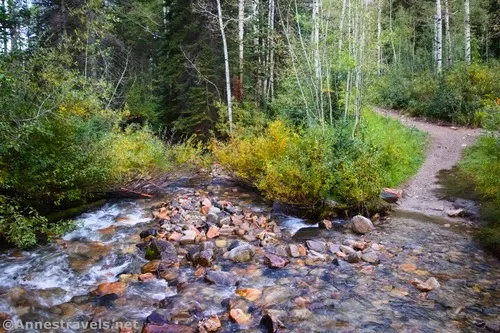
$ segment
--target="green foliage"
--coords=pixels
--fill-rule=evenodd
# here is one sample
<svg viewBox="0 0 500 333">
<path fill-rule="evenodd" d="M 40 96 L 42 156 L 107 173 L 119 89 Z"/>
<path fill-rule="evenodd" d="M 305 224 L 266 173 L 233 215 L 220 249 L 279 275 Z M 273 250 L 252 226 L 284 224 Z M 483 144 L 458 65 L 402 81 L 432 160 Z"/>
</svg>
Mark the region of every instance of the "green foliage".
<svg viewBox="0 0 500 333">
<path fill-rule="evenodd" d="M 429 117 L 463 125 L 470 125 L 488 127 L 498 126 L 498 122 L 500 110 L 500 65 L 496 63 L 489 66 L 477 64 L 468 67 L 458 64 L 452 68 L 447 70 L 438 78 L 425 71 L 417 74 L 407 73 L 401 70 L 392 71 L 382 78 L 378 84 L 378 92 L 377 103 L 408 111 L 413 115 Z"/>
<path fill-rule="evenodd" d="M 78 206 L 112 188 L 125 182 L 167 171 L 181 164 L 191 164 L 202 149 L 191 140 L 184 144 L 166 145 L 146 126 L 131 125 L 123 128 L 123 119 L 130 112 L 102 111 L 103 101 L 107 101 L 105 86 L 98 82 L 87 82 L 76 73 L 68 70 L 65 53 L 41 52 L 21 65 L 7 60 L 0 62 L 2 73 L 0 77 L 1 110 L 0 119 L 0 191 L 2 197 L 0 204 L 0 235 L 11 243 L 24 247 L 34 245 L 38 239 L 52 233 L 58 234 L 67 228 L 65 222 L 50 223 L 42 216 L 55 210 Z"/>
<path fill-rule="evenodd" d="M 286 203 L 303 205 L 314 204 L 325 198 L 332 198 L 350 207 L 360 208 L 376 201 L 382 187 L 398 185 L 414 173 L 422 161 L 424 141 L 422 134 L 405 128 L 394 120 L 387 119 L 368 112 L 358 137 L 351 138 L 352 128 L 350 123 L 338 123 L 333 127 L 323 128 L 319 127 L 299 128 L 287 124 L 281 120 L 272 121 L 265 131 L 250 134 L 238 132 L 229 143 L 213 143 L 212 150 L 218 162 L 244 180 L 253 184 L 269 199 Z"/>
<path fill-rule="evenodd" d="M 485 246 L 500 255 L 500 221 L 498 217 L 500 216 L 500 177 L 497 176 L 500 174 L 500 137 L 497 132 L 496 134 L 488 134 L 481 137 L 475 145 L 467 149 L 465 153 L 465 157 L 461 165 L 461 169 L 474 180 L 477 190 L 484 196 L 482 208 L 482 216 L 484 224 L 480 232 L 480 239 Z"/>
<path fill-rule="evenodd" d="M 58 236 L 65 232 L 70 231 L 74 226 L 73 221 L 61 221 L 56 224 L 49 224 L 46 218 L 39 215 L 37 211 L 30 207 L 24 208 L 16 201 L 8 198 L 0 194 L 0 235 L 2 235 L 11 243 L 24 248 L 35 246 L 41 233 L 42 234 L 52 236 Z"/>
</svg>

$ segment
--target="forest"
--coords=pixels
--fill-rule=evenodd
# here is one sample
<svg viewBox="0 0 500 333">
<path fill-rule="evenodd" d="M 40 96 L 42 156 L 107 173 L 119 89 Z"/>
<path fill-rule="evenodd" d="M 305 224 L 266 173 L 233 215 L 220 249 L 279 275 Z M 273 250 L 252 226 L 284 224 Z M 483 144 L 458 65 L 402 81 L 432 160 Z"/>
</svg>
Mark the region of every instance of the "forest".
<svg viewBox="0 0 500 333">
<path fill-rule="evenodd" d="M 0 332 L 43 332 L 25 325 L 42 323 L 52 331 L 144 333 L 181 332 L 500 332 L 500 0 L 0 0 L 0 326 Z M 53 323 L 77 325 L 65 330 Z"/>
<path fill-rule="evenodd" d="M 488 130 L 461 167 L 477 179 L 477 189 L 498 205 L 499 138 L 500 108 L 500 3 L 495 0 L 459 0 L 413 1 L 385 0 L 300 1 L 294 0 L 185 1 L 165 0 L 84 1 L 76 0 L 39 1 L 3 0 L 0 13 L 0 137 L 0 234 L 13 245 L 33 246 L 41 236 L 61 233 L 69 223 L 48 221 L 46 216 L 54 211 L 78 206 L 126 183 L 185 166 L 192 170 L 215 161 L 274 201 L 299 205 L 314 205 L 331 198 L 347 209 L 374 211 L 381 187 L 397 187 L 413 175 L 423 161 L 425 135 L 394 123 L 386 123 L 373 112 L 373 106 L 393 108 L 409 114 L 457 125 L 480 127 Z"/>
</svg>

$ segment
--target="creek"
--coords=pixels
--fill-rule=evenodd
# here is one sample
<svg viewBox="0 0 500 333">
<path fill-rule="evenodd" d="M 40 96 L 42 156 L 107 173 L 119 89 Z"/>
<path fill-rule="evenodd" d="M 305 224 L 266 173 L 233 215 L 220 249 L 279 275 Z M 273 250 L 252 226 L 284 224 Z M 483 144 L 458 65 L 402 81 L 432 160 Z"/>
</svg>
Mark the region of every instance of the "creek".
<svg viewBox="0 0 500 333">
<path fill-rule="evenodd" d="M 220 332 L 393 332 L 487 332 L 499 329 L 500 307 L 500 267 L 498 259 L 484 252 L 473 239 L 475 231 L 467 226 L 418 214 L 399 212 L 376 224 L 376 229 L 365 235 L 358 235 L 345 228 L 347 221 L 337 220 L 330 230 L 318 228 L 318 221 L 307 221 L 298 217 L 272 213 L 272 206 L 250 190 L 239 187 L 228 179 L 187 179 L 167 187 L 165 198 L 111 201 L 78 217 L 78 228 L 55 242 L 29 251 L 13 249 L 0 253 L 0 318 L 26 322 L 43 321 L 126 322 L 150 323 L 149 330 L 163 325 L 163 332 L 194 332 L 201 319 L 217 314 L 222 326 Z M 275 220 L 277 225 L 270 233 L 271 241 L 265 244 L 253 230 L 205 240 L 215 244 L 216 257 L 209 267 L 195 267 L 189 260 L 181 259 L 163 275 L 140 281 L 141 269 L 147 262 L 139 233 L 150 228 L 159 228 L 158 221 L 151 217 L 152 207 L 159 208 L 161 201 L 182 207 L 183 214 L 191 215 L 193 222 L 201 218 L 199 202 L 206 197 L 214 201 L 231 203 L 235 213 L 246 221 Z M 309 239 L 327 244 L 323 252 L 311 259 L 311 254 L 285 258 L 290 263 L 282 268 L 269 268 L 264 258 L 265 253 L 285 254 L 289 245 L 294 244 L 304 248 Z M 358 262 L 350 263 L 337 256 L 338 245 L 360 242 L 375 250 L 380 263 Z M 248 262 L 233 262 L 224 255 L 235 240 L 255 246 L 255 256 Z M 208 283 L 204 277 L 209 270 L 231 272 L 237 282 L 228 284 Z M 441 285 L 425 293 L 411 283 L 413 279 L 425 280 L 433 276 Z M 116 292 L 95 293 L 97 285 L 123 280 L 125 288 Z M 174 242 L 179 258 L 188 257 L 199 245 Z M 241 324 L 230 318 L 231 309 L 240 309 L 244 316 Z M 165 323 L 177 324 L 167 330 Z M 30 330 L 19 329 L 12 332 L 25 332 Z"/>
</svg>

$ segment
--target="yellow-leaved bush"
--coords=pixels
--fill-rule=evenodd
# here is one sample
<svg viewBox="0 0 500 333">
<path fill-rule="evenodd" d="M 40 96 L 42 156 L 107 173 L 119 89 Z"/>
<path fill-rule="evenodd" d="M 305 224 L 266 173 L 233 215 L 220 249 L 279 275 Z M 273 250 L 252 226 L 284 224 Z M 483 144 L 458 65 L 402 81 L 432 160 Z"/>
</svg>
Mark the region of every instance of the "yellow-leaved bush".
<svg viewBox="0 0 500 333">
<path fill-rule="evenodd" d="M 377 199 L 382 187 L 397 185 L 415 173 L 423 159 L 423 151 L 425 144 L 424 135 L 417 131 L 408 129 L 393 120 L 368 113 L 357 136 L 352 138 L 352 123 L 340 123 L 335 126 L 299 128 L 289 125 L 281 120 L 276 120 L 270 123 L 264 132 L 249 134 L 242 134 L 237 131 L 229 142 L 213 142 L 211 149 L 216 160 L 224 167 L 241 179 L 252 184 L 270 200 L 299 205 L 313 205 L 326 198 L 330 198 L 351 208 L 361 208 L 372 203 Z M 378 133 L 382 126 L 383 134 Z"/>
</svg>

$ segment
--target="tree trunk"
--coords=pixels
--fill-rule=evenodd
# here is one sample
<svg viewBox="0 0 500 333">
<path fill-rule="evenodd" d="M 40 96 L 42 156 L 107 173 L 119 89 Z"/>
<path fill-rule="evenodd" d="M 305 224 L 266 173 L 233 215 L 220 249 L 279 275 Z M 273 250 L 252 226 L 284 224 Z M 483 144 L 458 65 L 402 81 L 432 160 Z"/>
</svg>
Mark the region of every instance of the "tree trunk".
<svg viewBox="0 0 500 333">
<path fill-rule="evenodd" d="M 262 58 L 260 41 L 259 34 L 260 30 L 259 23 L 261 19 L 260 14 L 260 5 L 259 0 L 252 0 L 252 15 L 254 19 L 253 25 L 254 41 L 254 54 L 257 54 L 258 67 L 255 71 L 256 78 L 255 97 L 255 103 L 258 107 L 263 99 L 262 85 L 263 87 L 262 76 Z"/>
<path fill-rule="evenodd" d="M 449 0 L 445 0 L 445 33 L 446 37 L 447 53 L 447 65 L 449 68 L 452 64 L 452 45 L 450 27 L 450 19 L 449 4 Z"/>
<path fill-rule="evenodd" d="M 312 41 L 314 64 L 314 73 L 316 81 L 316 96 L 318 96 L 319 116 L 321 124 L 324 124 L 323 104 L 322 93 L 322 71 L 320 57 L 319 46 L 320 24 L 320 18 L 321 0 L 314 0 L 313 3 L 312 19 L 313 21 L 313 32 Z"/>
<path fill-rule="evenodd" d="M 382 28 L 381 20 L 382 18 L 382 0 L 379 0 L 378 5 L 378 11 L 377 32 L 377 72 L 380 77 L 381 74 L 382 54 L 381 36 Z"/>
<path fill-rule="evenodd" d="M 393 24 L 392 13 L 392 0 L 390 0 L 389 7 L 390 5 L 389 18 L 390 33 L 391 39 L 390 37 L 391 42 L 391 46 L 393 51 L 393 63 L 396 64 L 397 64 L 397 56 L 395 47 L 394 42 Z"/>
<path fill-rule="evenodd" d="M 224 27 L 223 17 L 222 14 L 221 1 L 217 0 L 218 20 L 223 44 L 224 62 L 225 72 L 226 86 L 228 117 L 230 133 L 232 134 L 233 128 L 232 107 L 231 84 L 230 74 L 229 61 L 227 42 Z"/>
<path fill-rule="evenodd" d="M 264 103 L 266 106 L 270 99 L 272 99 L 274 95 L 274 71 L 275 67 L 274 50 L 274 32 L 275 10 L 275 0 L 269 0 L 268 24 L 267 47 L 267 53 L 266 60 L 267 64 L 266 71 L 266 78 L 264 87 L 264 91 L 265 97 Z"/>
<path fill-rule="evenodd" d="M 437 60 L 436 58 L 437 73 L 440 74 L 442 71 L 442 17 L 441 4 L 441 0 L 436 0 L 436 53 Z"/>
<path fill-rule="evenodd" d="M 465 42 L 465 61 L 467 65 L 471 65 L 471 41 L 470 20 L 470 0 L 465 0 L 464 6 L 465 18 L 464 26 L 465 32 L 464 30 Z"/>
<path fill-rule="evenodd" d="M 6 27 L 3 27 L 2 36 L 3 47 L 3 51 L 4 55 L 7 55 L 8 53 L 8 32 Z M 2 8 L 6 8 L 6 0 L 2 0 Z"/>
<path fill-rule="evenodd" d="M 244 69 L 244 36 L 245 6 L 245 0 L 238 0 L 238 33 L 239 55 L 239 78 L 241 90 L 241 95 L 243 95 Z"/>
<path fill-rule="evenodd" d="M 347 0 L 343 0 L 342 6 L 342 10 L 340 19 L 339 34 L 339 54 L 341 53 L 343 44 L 343 31 L 345 12 L 346 12 Z"/>
<path fill-rule="evenodd" d="M 11 21 L 9 35 L 10 33 L 10 51 L 16 51 L 18 48 L 18 38 L 17 23 L 15 18 L 16 14 L 16 10 L 14 0 L 9 0 L 7 1 L 8 9 L 8 14 L 10 17 Z"/>
</svg>

